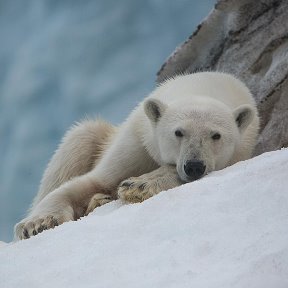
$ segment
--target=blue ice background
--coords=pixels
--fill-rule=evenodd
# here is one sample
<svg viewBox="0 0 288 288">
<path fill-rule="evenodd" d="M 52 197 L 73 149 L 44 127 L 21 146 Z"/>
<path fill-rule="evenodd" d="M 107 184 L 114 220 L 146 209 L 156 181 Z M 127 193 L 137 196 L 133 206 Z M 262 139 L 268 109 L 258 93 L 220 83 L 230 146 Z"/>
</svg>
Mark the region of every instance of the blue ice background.
<svg viewBox="0 0 288 288">
<path fill-rule="evenodd" d="M 48 161 L 64 133 L 72 123 L 87 116 L 91 117 L 100 116 L 116 124 L 124 120 L 131 110 L 155 85 L 156 73 L 169 54 L 194 31 L 196 27 L 208 14 L 213 7 L 215 0 L 192 1 L 188 0 L 124 0 L 120 1 L 112 0 L 60 0 L 1 0 L 0 5 L 0 189 L 0 240 L 11 241 L 14 224 L 23 218 L 36 192 L 43 172 Z"/>
</svg>

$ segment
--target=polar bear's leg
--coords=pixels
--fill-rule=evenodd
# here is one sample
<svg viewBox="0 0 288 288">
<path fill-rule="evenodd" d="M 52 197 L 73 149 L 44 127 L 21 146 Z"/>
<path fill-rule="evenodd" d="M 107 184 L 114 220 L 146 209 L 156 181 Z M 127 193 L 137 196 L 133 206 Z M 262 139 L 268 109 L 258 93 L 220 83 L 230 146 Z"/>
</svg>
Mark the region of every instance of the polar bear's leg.
<svg viewBox="0 0 288 288">
<path fill-rule="evenodd" d="M 118 197 L 123 200 L 130 203 L 141 202 L 163 191 L 179 186 L 183 183 L 179 177 L 175 166 L 165 165 L 149 173 L 144 174 L 138 177 L 132 177 L 128 179 L 123 181 L 119 186 L 118 191 Z"/>
<path fill-rule="evenodd" d="M 54 213 L 60 205 L 65 206 L 65 197 L 58 196 L 51 202 L 54 206 L 54 209 L 47 209 L 46 204 L 41 204 L 42 210 L 39 212 L 38 204 L 45 199 L 44 203 L 50 202 L 46 198 L 50 193 L 58 188 L 65 183 L 78 176 L 84 175 L 96 166 L 102 154 L 105 150 L 108 144 L 113 138 L 116 133 L 116 128 L 106 122 L 99 120 L 95 121 L 91 120 L 86 120 L 72 127 L 63 138 L 61 143 L 50 161 L 41 181 L 40 189 L 33 202 L 29 216 L 15 226 L 15 237 L 19 239 L 27 238 L 31 235 L 35 235 L 43 230 L 51 228 L 66 221 L 73 220 L 75 216 L 73 209 L 65 208 L 64 213 Z M 43 217 L 34 218 L 35 222 L 32 219 L 35 213 L 41 214 Z"/>
<path fill-rule="evenodd" d="M 33 202 L 32 208 L 43 199 L 46 195 L 54 190 L 64 183 L 77 176 L 83 175 L 92 170 L 97 163 L 108 142 L 113 138 L 116 130 L 113 126 L 103 121 L 86 120 L 72 127 L 63 138 L 59 147 L 56 151 L 49 163 L 41 181 L 39 191 Z"/>
<path fill-rule="evenodd" d="M 59 225 L 66 221 L 75 220 L 89 212 L 88 207 L 93 196 L 99 193 L 109 195 L 115 199 L 117 187 L 121 181 L 132 176 L 138 176 L 151 171 L 158 166 L 150 157 L 143 146 L 139 142 L 139 137 L 134 134 L 134 130 L 129 127 L 120 130 L 117 134 L 109 147 L 104 151 L 101 159 L 97 165 L 89 172 L 83 175 L 74 178 L 61 185 L 56 189 L 45 196 L 32 210 L 29 216 L 15 226 L 15 236 L 19 239 L 28 238 L 50 228 L 54 228 L 56 222 Z M 47 221 L 52 218 L 54 221 Z M 46 225 L 41 225 L 44 221 Z"/>
<path fill-rule="evenodd" d="M 47 195 L 36 205 L 28 216 L 15 226 L 14 230 L 16 239 L 26 239 L 43 231 L 54 227 L 68 221 L 75 220 L 84 215 L 90 200 L 93 195 L 99 192 L 108 193 L 108 190 L 103 187 L 92 179 L 89 173 L 75 178 L 65 183 Z"/>
</svg>

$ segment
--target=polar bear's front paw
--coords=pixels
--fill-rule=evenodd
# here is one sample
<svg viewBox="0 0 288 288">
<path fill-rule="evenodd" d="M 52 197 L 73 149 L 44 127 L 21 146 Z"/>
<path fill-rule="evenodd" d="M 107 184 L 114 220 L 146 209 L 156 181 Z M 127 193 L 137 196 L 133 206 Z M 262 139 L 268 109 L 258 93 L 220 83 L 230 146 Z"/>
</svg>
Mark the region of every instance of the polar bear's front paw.
<svg viewBox="0 0 288 288">
<path fill-rule="evenodd" d="M 142 175 L 138 177 L 132 177 L 127 179 L 120 183 L 118 190 L 118 197 L 123 200 L 127 202 L 134 203 L 141 202 L 159 193 L 159 192 L 167 190 L 183 184 L 179 177 L 177 172 L 175 166 L 166 165 L 160 167 L 152 172 Z"/>
<path fill-rule="evenodd" d="M 122 182 L 118 188 L 118 194 L 119 198 L 127 202 L 134 203 L 141 202 L 145 200 L 162 191 L 158 185 L 157 186 L 157 181 L 151 181 L 147 182 L 147 179 L 146 179 L 142 177 L 132 177 Z"/>
<path fill-rule="evenodd" d="M 98 193 L 96 193 L 91 199 L 88 205 L 88 207 L 85 213 L 85 215 L 87 215 L 92 212 L 95 208 L 99 207 L 112 201 L 113 200 L 111 196 L 106 194 Z"/>
<path fill-rule="evenodd" d="M 40 217 L 42 216 L 36 217 L 29 217 L 20 222 L 20 223 L 16 224 L 15 229 L 15 236 L 16 238 L 21 240 L 23 239 L 27 239 L 42 232 L 43 230 L 47 230 L 48 229 L 53 228 L 61 224 L 67 220 L 60 216 L 51 215 L 47 215 L 47 216 Z"/>
</svg>

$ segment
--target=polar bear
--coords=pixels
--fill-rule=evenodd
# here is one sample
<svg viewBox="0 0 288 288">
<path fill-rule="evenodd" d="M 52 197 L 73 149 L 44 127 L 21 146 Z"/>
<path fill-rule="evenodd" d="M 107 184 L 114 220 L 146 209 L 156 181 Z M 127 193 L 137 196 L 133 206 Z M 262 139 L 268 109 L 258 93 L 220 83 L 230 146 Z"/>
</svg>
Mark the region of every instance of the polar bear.
<svg viewBox="0 0 288 288">
<path fill-rule="evenodd" d="M 164 190 L 199 179 L 212 171 L 221 169 L 241 160 L 251 158 L 258 134 L 259 120 L 254 99 L 246 86 L 231 75 L 218 72 L 201 72 L 192 74 L 176 76 L 160 85 L 136 108 L 122 125 L 117 128 L 103 121 L 85 121 L 73 127 L 66 135 L 51 160 L 43 176 L 38 194 L 34 200 L 30 213 L 26 218 L 15 226 L 15 236 L 19 239 L 25 239 L 67 221 L 75 220 L 89 213 L 99 206 L 118 198 L 130 202 L 140 202 Z"/>
</svg>

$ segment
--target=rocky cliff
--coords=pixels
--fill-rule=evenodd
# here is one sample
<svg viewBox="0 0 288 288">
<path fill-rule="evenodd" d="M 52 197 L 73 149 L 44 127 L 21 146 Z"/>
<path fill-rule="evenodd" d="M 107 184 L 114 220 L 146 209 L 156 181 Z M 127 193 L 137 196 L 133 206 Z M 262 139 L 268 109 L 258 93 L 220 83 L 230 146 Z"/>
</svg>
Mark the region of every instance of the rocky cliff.
<svg viewBox="0 0 288 288">
<path fill-rule="evenodd" d="M 266 0 L 262 1 L 246 0 L 239 1 L 235 0 L 219 0 L 210 14 L 198 27 L 196 31 L 181 45 L 174 52 L 163 65 L 158 74 L 157 82 L 161 82 L 166 78 L 181 73 L 190 73 L 205 70 L 218 70 L 232 73 L 245 82 L 252 92 L 256 100 L 261 120 L 260 136 L 254 155 L 288 146 L 288 1 L 282 0 Z"/>
</svg>

